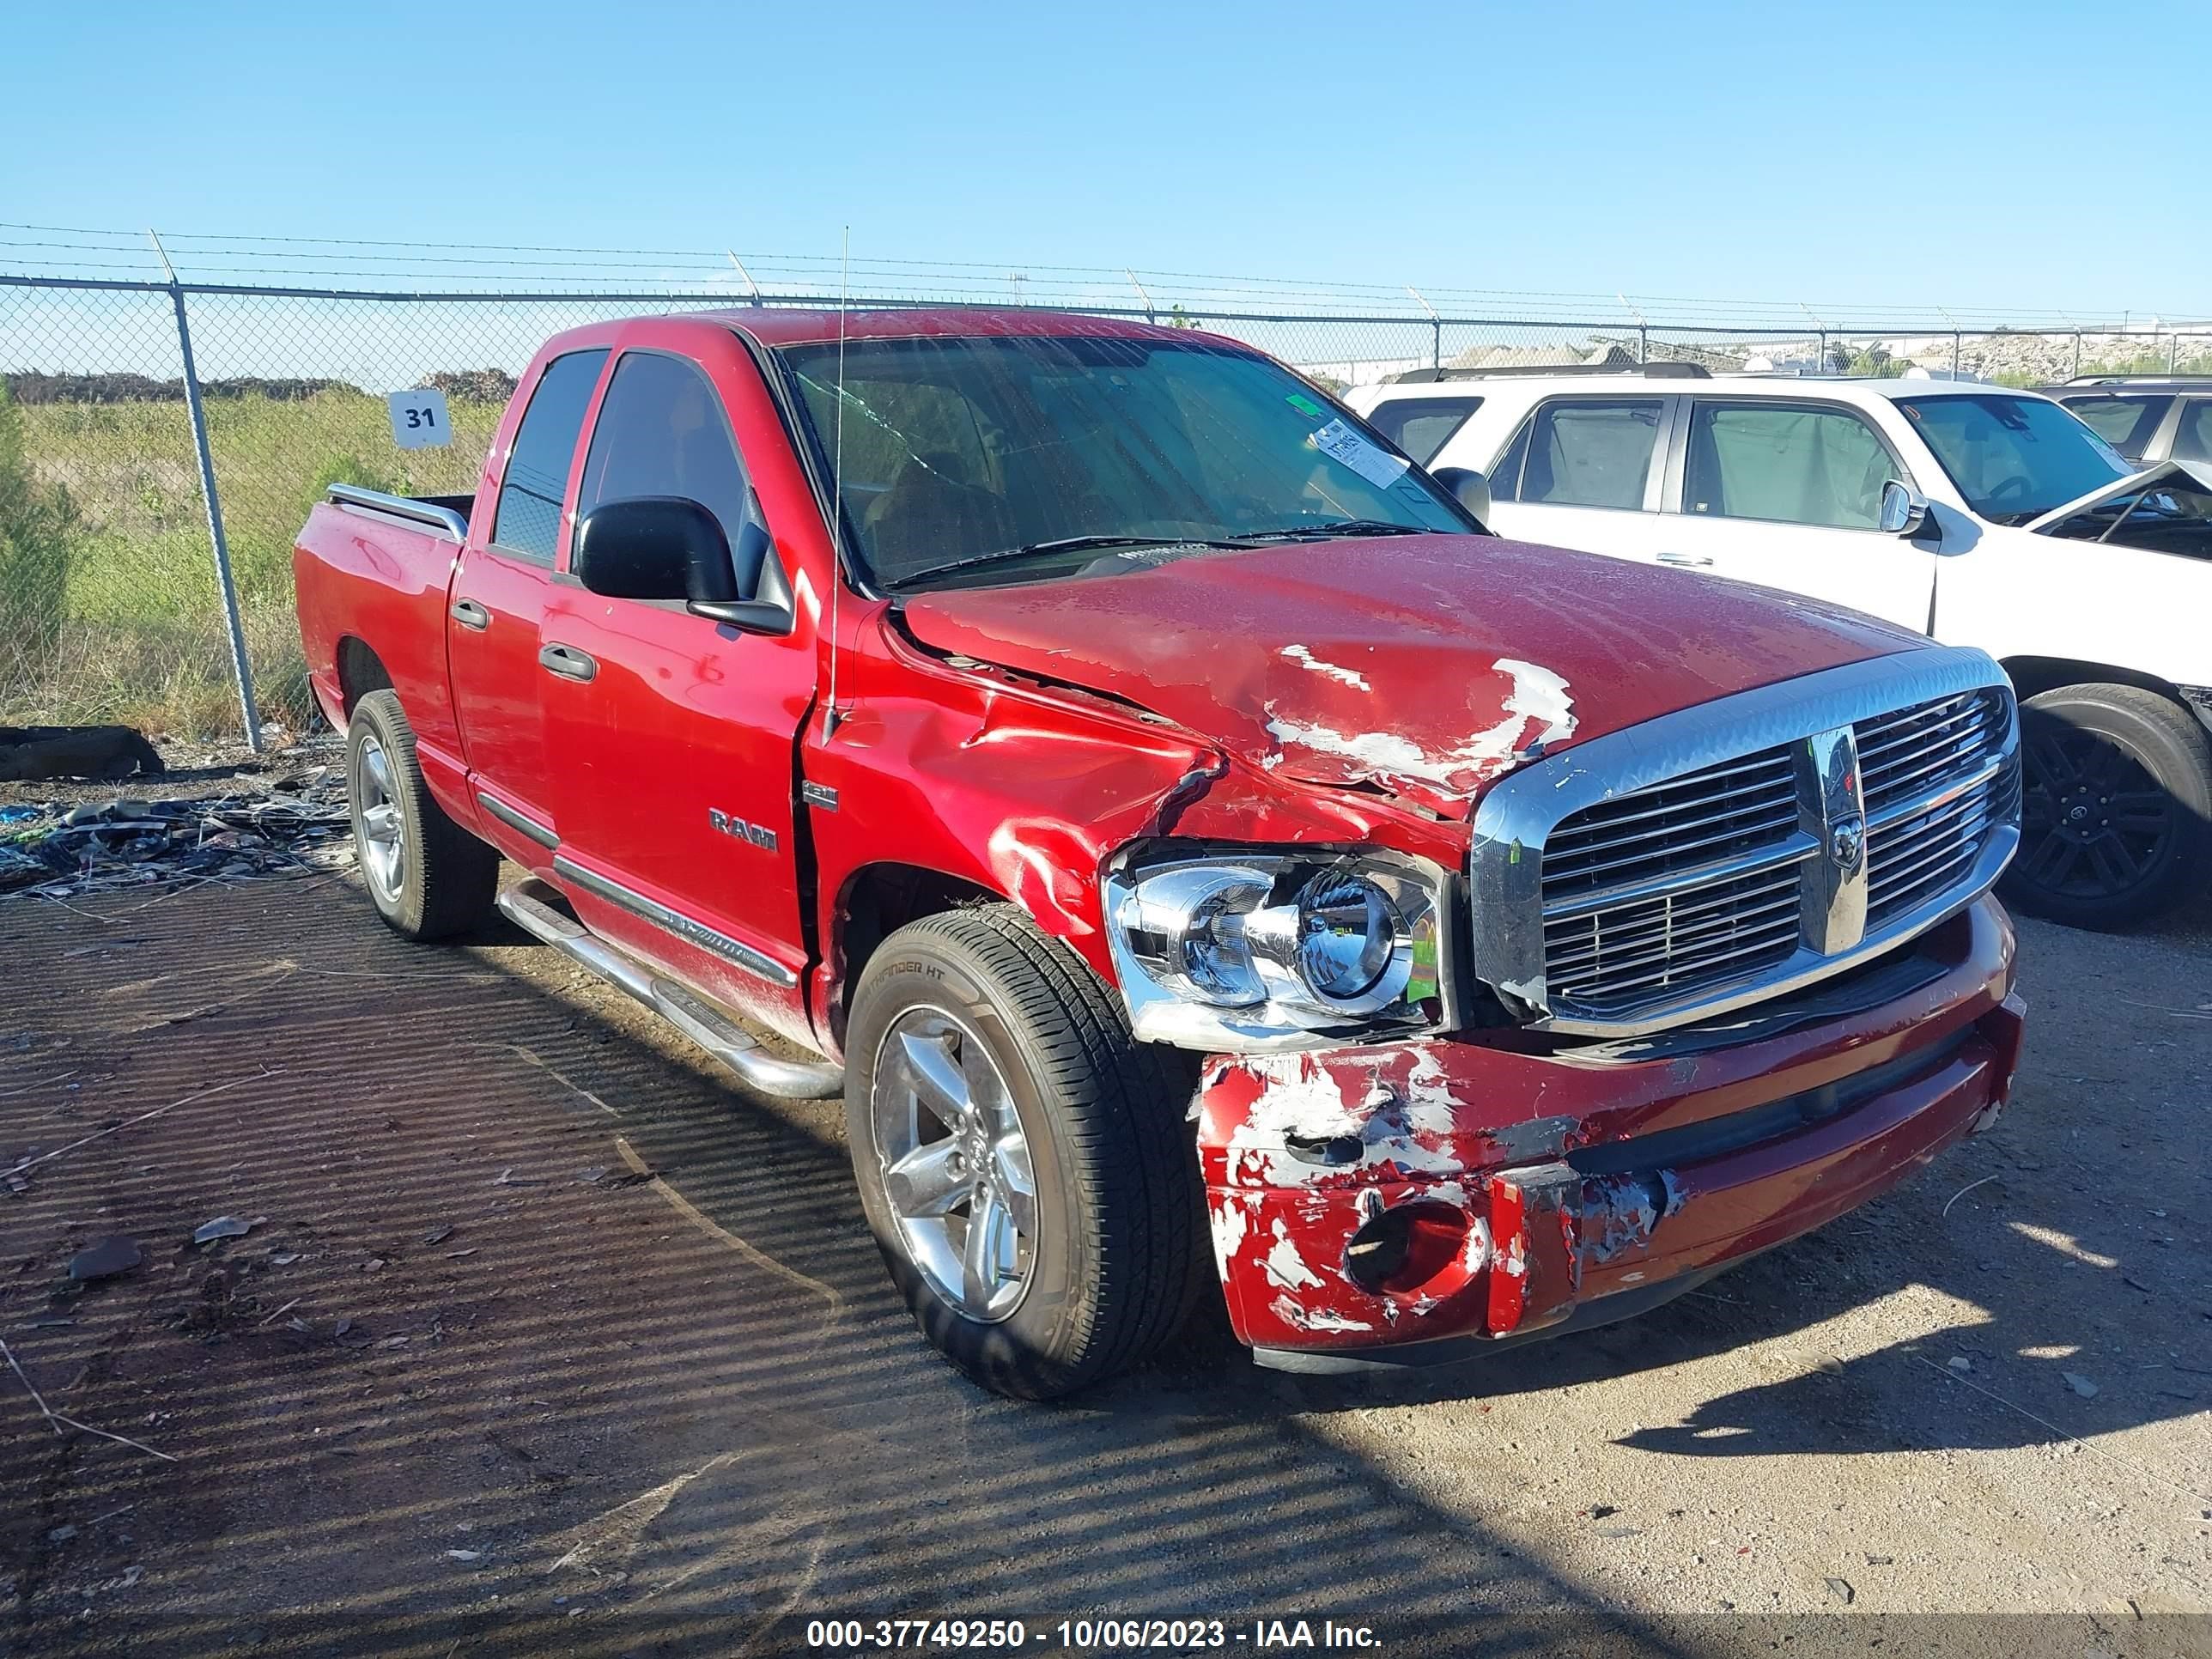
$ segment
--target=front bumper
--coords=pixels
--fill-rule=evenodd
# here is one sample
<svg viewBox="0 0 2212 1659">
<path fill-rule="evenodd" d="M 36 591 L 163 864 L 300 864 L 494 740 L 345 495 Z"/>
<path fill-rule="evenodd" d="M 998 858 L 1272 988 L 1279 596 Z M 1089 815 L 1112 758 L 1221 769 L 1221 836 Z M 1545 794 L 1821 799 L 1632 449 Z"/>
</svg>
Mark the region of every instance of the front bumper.
<svg viewBox="0 0 2212 1659">
<path fill-rule="evenodd" d="M 1210 1061 L 1198 1098 L 1199 1141 L 1216 1255 L 1234 1328 L 1262 1362 L 1308 1370 L 1431 1361 L 1640 1312 L 1745 1257 L 1822 1225 L 1898 1182 L 1972 1129 L 1988 1126 L 2006 1099 L 2019 1051 L 2023 1005 L 2011 991 L 2014 936 L 2001 907 L 1986 896 L 1917 942 L 1916 952 L 1786 1006 L 1753 1008 L 1716 1027 L 1546 1056 L 1454 1039 Z"/>
</svg>

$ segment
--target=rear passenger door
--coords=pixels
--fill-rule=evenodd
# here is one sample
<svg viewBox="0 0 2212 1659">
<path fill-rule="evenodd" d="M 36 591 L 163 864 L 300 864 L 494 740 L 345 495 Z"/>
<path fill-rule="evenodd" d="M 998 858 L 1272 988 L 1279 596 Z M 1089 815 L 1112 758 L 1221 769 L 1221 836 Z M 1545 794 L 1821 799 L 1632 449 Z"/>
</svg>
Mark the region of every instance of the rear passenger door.
<svg viewBox="0 0 2212 1659">
<path fill-rule="evenodd" d="M 1877 528 L 1884 484 L 1893 480 L 1912 487 L 1913 478 L 1880 434 L 1850 406 L 1803 400 L 1692 398 L 1679 459 L 1669 466 L 1668 510 L 1661 516 L 1659 560 L 1837 603 L 1924 633 L 1929 620 L 1936 569 L 1933 550 Z"/>
<path fill-rule="evenodd" d="M 1663 395 L 1592 395 L 1556 397 L 1536 405 L 1488 471 L 1492 507 L 1487 525 L 1499 535 L 1513 539 L 1579 549 L 1649 562 L 1654 556 L 1666 434 L 1679 398 Z"/>
<path fill-rule="evenodd" d="M 489 809 L 483 826 L 509 852 L 539 864 L 556 836 L 554 788 L 540 713 L 544 678 L 538 663 L 540 625 L 553 595 L 556 558 L 579 437 L 608 351 L 592 348 L 553 357 L 533 386 L 504 461 L 489 524 L 479 508 L 480 544 L 473 533 L 449 584 L 447 629 L 449 675 L 473 789 Z"/>
</svg>

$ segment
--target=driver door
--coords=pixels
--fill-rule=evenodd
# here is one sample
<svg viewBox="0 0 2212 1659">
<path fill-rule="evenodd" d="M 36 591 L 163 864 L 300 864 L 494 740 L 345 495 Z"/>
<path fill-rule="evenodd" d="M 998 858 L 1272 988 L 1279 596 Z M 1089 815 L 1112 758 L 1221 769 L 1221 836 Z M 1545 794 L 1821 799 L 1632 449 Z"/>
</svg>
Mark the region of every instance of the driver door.
<svg viewBox="0 0 2212 1659">
<path fill-rule="evenodd" d="M 805 960 L 793 834 L 796 737 L 815 689 L 815 641 L 803 625 L 784 638 L 751 635 L 691 613 L 682 602 L 605 598 L 587 592 L 567 570 L 567 546 L 541 635 L 550 661 L 542 688 L 562 848 L 556 872 L 593 927 L 682 971 L 730 1005 L 767 1018 L 796 1012 Z M 690 497 L 709 508 L 732 544 L 762 514 L 727 416 L 727 399 L 743 376 L 760 398 L 759 374 L 732 334 L 718 332 L 720 345 L 646 321 L 625 330 L 592 428 L 579 488 L 577 519 L 604 501 L 654 495 Z"/>
</svg>

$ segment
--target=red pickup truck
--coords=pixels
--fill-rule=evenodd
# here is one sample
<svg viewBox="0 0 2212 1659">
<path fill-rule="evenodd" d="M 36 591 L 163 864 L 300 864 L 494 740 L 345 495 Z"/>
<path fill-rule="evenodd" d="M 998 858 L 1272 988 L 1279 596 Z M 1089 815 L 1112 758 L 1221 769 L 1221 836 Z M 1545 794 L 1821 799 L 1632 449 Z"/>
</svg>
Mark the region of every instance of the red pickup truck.
<svg viewBox="0 0 2212 1659">
<path fill-rule="evenodd" d="M 1636 1312 L 1859 1205 L 1999 1111 L 2021 1031 L 2009 923 L 1988 891 L 2016 844 L 2018 729 L 2011 689 L 1991 660 L 1801 599 L 1489 537 L 1474 477 L 1443 485 L 1316 386 L 1249 348 L 1200 332 L 1021 311 L 744 311 L 599 324 L 559 335 L 529 365 L 471 498 L 410 500 L 337 485 L 297 544 L 298 611 L 317 696 L 348 739 L 356 823 L 368 896 L 400 933 L 432 939 L 505 915 L 635 995 L 757 1091 L 842 1099 L 866 1217 L 924 1333 L 986 1387 L 1049 1398 L 1136 1362 L 1177 1331 L 1215 1267 L 1235 1329 L 1267 1364 L 1314 1370 L 1450 1359 Z M 1591 450 L 1547 458 L 1559 471 L 1608 465 Z"/>
</svg>

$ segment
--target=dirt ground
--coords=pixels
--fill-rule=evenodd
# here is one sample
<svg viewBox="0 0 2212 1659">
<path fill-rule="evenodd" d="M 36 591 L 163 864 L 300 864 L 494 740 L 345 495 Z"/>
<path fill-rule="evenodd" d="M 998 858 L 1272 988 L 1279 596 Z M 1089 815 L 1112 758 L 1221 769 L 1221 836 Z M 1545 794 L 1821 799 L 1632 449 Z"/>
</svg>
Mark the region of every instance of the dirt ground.
<svg viewBox="0 0 2212 1659">
<path fill-rule="evenodd" d="M 1220 1619 L 1224 1649 L 1263 1647 L 1268 1620 L 1367 1627 L 1383 1651 L 2190 1653 L 2212 1650 L 2212 914 L 2127 939 L 2023 927 L 2033 1032 L 2016 1103 L 1998 1127 L 1872 1206 L 1644 1319 L 1403 1383 L 1291 1380 L 1200 1346 L 1063 1407 L 1018 1406 L 979 1393 L 932 1357 L 894 1297 L 861 1224 L 834 1108 L 753 1100 L 549 951 L 506 932 L 445 949 L 399 942 L 344 881 L 325 877 L 74 902 L 0 901 L 0 1167 L 157 1108 L 174 1108 L 32 1168 L 21 1193 L 0 1192 L 0 1329 L 22 1376 L 0 1375 L 0 1655 L 607 1656 L 804 1653 L 810 1620 L 1023 1619 L 1032 1650 L 1061 1651 L 1060 1620 Z M 72 1254 L 115 1234 L 143 1243 L 141 1267 L 71 1292 Z M 246 1237 L 195 1248 L 192 1230 L 222 1215 L 252 1222 Z M 151 1449 L 49 1425 L 30 1388 L 55 1412 Z"/>
</svg>

